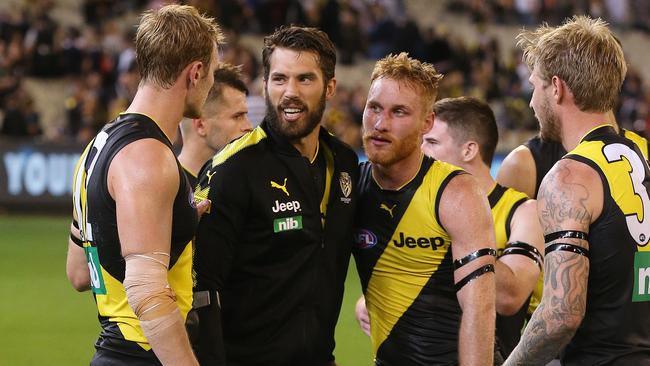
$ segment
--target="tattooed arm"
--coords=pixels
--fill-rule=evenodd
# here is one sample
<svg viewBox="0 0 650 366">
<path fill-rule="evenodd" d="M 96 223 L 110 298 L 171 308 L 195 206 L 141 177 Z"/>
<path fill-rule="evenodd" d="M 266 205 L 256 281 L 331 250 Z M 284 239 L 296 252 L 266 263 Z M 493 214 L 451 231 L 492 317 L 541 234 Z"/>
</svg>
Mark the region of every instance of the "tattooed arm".
<svg viewBox="0 0 650 366">
<path fill-rule="evenodd" d="M 565 251 L 554 251 L 545 256 L 544 287 L 541 303 L 533 315 L 519 343 L 504 365 L 544 365 L 551 361 L 572 338 L 580 325 L 585 314 L 589 265 L 589 260 L 585 256 Z M 588 233 L 590 224 L 600 215 L 603 203 L 603 189 L 599 176 L 593 169 L 582 163 L 564 158 L 558 162 L 545 177 L 541 185 L 538 196 L 538 215 L 545 235 L 564 230 L 574 230 Z M 577 239 L 559 239 L 546 244 L 547 247 L 558 242 L 566 243 L 589 249 L 588 241 Z"/>
</svg>

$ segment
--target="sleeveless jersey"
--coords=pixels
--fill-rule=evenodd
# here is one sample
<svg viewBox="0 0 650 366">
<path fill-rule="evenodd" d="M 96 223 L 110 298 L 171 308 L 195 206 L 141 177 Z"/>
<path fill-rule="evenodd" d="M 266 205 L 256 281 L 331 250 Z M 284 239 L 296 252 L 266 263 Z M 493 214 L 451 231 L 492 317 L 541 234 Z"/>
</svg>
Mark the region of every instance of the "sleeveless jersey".
<svg viewBox="0 0 650 366">
<path fill-rule="evenodd" d="M 542 140 L 538 134 L 524 143 L 531 153 L 535 162 L 536 170 L 536 174 L 535 197 L 531 198 L 536 198 L 541 182 L 544 177 L 557 161 L 567 153 L 560 142 Z M 631 131 L 622 128 L 618 131 L 620 135 L 634 142 L 639 148 L 646 160 L 648 160 L 648 153 L 650 142 L 645 138 Z"/>
<path fill-rule="evenodd" d="M 509 241 L 511 222 L 515 212 L 520 205 L 528 200 L 527 194 L 496 184 L 488 196 L 488 199 L 491 209 L 495 231 L 496 247 L 499 257 L 502 253 Z M 496 339 L 500 353 L 505 359 L 512 351 L 517 344 L 521 336 L 521 331 L 525 322 L 528 305 L 527 300 L 520 310 L 515 314 L 511 316 L 502 316 L 497 313 L 496 324 Z"/>
<path fill-rule="evenodd" d="M 650 268 L 650 215 L 650 171 L 641 151 L 632 141 L 617 135 L 611 126 L 604 125 L 594 129 L 587 134 L 576 148 L 564 157 L 584 163 L 593 168 L 600 176 L 604 191 L 603 213 L 589 226 L 589 240 L 590 262 L 586 312 L 581 325 L 561 356 L 562 365 L 645 365 L 650 364 Z"/>
<path fill-rule="evenodd" d="M 400 189 L 395 191 L 381 189 L 371 176 L 370 162 L 361 166 L 360 188 L 361 200 L 356 220 L 356 245 L 354 253 L 371 321 L 371 339 L 376 365 L 408 365 L 457 364 L 458 337 L 461 313 L 454 286 L 452 255 L 450 237 L 440 223 L 438 213 L 439 200 L 446 186 L 453 177 L 464 172 L 460 168 L 424 156 L 417 176 Z"/>
<path fill-rule="evenodd" d="M 528 147 L 534 159 L 536 168 L 536 177 L 535 196 L 531 198 L 536 198 L 541 182 L 544 177 L 557 161 L 563 157 L 567 153 L 560 142 L 542 140 L 538 134 L 523 144 Z M 631 131 L 621 128 L 618 134 L 632 141 L 636 144 L 646 160 L 648 160 L 648 154 L 650 143 L 647 139 Z M 543 287 L 543 276 L 540 275 L 539 279 L 530 302 L 528 313 L 532 314 L 539 304 L 542 295 Z"/>
<path fill-rule="evenodd" d="M 156 359 L 144 335 L 137 318 L 127 301 L 123 283 L 125 272 L 125 262 L 122 256 L 118 233 L 115 202 L 109 194 L 107 180 L 110 163 L 116 154 L 128 144 L 141 139 L 150 138 L 158 140 L 172 149 L 172 145 L 157 124 L 147 116 L 139 114 L 121 114 L 117 119 L 106 125 L 87 147 L 79 160 L 74 174 L 73 202 L 91 275 L 91 287 L 98 308 L 99 318 L 102 329 L 96 347 L 142 358 Z M 191 307 L 192 295 L 192 249 L 190 243 L 197 224 L 197 216 L 192 204 L 192 192 L 186 177 L 178 163 L 180 179 L 179 189 L 173 204 L 173 213 L 171 247 L 168 281 L 176 296 L 176 301 L 184 318 Z"/>
</svg>

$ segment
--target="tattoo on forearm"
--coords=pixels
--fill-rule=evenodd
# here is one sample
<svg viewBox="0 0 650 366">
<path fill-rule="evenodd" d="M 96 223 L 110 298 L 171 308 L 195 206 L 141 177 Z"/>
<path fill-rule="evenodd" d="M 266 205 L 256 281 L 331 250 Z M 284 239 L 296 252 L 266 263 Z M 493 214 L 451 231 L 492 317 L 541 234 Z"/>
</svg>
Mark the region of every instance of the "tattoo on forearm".
<svg viewBox="0 0 650 366">
<path fill-rule="evenodd" d="M 521 341 L 508 360 L 508 365 L 544 365 L 558 355 L 561 348 L 567 344 L 575 333 L 575 329 L 566 325 L 569 317 L 576 317 L 580 320 L 586 309 L 587 278 L 589 269 L 589 262 L 584 257 L 570 253 L 555 253 L 547 259 L 545 267 L 545 285 L 544 299 L 534 314 L 523 335 Z"/>
<path fill-rule="evenodd" d="M 586 298 L 589 268 L 589 261 L 585 257 L 567 252 L 554 252 L 545 258 L 544 279 L 545 283 L 542 301 L 525 330 L 520 342 L 507 361 L 506 365 L 544 365 L 555 357 L 572 338 L 586 310 Z M 587 232 L 591 221 L 591 215 L 585 204 L 589 197 L 589 192 L 584 185 L 572 182 L 571 173 L 565 166 L 560 165 L 547 176 L 538 196 L 540 219 L 546 234 L 567 228 L 567 224 Z M 589 247 L 586 242 L 578 239 L 565 239 L 564 241 L 577 245 Z"/>
</svg>

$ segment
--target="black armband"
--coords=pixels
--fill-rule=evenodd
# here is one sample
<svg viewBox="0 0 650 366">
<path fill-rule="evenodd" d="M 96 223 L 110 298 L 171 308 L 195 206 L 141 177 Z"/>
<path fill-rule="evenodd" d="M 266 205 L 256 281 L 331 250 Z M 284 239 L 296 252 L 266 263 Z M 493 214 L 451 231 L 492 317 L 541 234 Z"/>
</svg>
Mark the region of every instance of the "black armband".
<svg viewBox="0 0 650 366">
<path fill-rule="evenodd" d="M 464 265 L 482 256 L 489 255 L 496 257 L 496 250 L 491 248 L 481 248 L 471 253 L 460 259 L 454 261 L 454 269 L 460 268 Z"/>
<path fill-rule="evenodd" d="M 495 269 L 493 264 L 487 264 L 483 266 L 472 272 L 462 279 L 457 283 L 455 285 L 456 292 L 460 291 L 464 286 L 473 280 L 485 274 L 490 272 L 494 273 Z"/>
<path fill-rule="evenodd" d="M 72 242 L 76 245 L 81 248 L 83 248 L 83 241 L 80 239 L 76 237 L 71 233 L 70 234 L 70 238 Z"/>
<path fill-rule="evenodd" d="M 542 270 L 543 262 L 543 258 L 540 252 L 533 246 L 529 244 L 519 241 L 508 243 L 501 256 L 518 254 L 526 256 L 536 262 L 540 270 Z"/>
<path fill-rule="evenodd" d="M 81 248 L 83 248 L 83 241 L 80 239 L 76 237 L 71 233 L 70 234 L 70 240 L 76 245 Z M 79 225 L 77 221 L 78 220 L 73 219 L 72 221 L 72 225 L 75 229 L 79 230 Z"/>
<path fill-rule="evenodd" d="M 573 244 L 565 243 L 557 243 L 548 246 L 545 250 L 545 255 L 547 255 L 551 252 L 556 251 L 566 251 L 581 255 L 589 259 L 589 250 L 585 248 Z"/>
<path fill-rule="evenodd" d="M 573 239 L 588 240 L 588 234 L 584 232 L 575 230 L 566 230 L 564 231 L 558 231 L 544 236 L 545 243 L 553 242 L 551 241 L 558 239 L 563 239 L 568 238 Z"/>
</svg>

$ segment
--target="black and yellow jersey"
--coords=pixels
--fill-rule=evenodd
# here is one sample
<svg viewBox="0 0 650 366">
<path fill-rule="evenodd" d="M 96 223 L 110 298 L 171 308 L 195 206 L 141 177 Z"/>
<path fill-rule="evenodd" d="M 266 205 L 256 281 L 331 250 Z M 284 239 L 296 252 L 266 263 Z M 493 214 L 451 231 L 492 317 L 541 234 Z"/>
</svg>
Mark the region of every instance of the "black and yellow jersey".
<svg viewBox="0 0 650 366">
<path fill-rule="evenodd" d="M 650 264 L 650 215 L 650 171 L 642 153 L 635 143 L 618 135 L 611 126 L 605 125 L 591 130 L 576 147 L 563 158 L 579 161 L 593 168 L 600 176 L 603 185 L 604 197 L 602 213 L 589 227 L 589 241 L 590 262 L 585 316 L 579 328 L 561 356 L 562 365 L 650 365 Z"/>
<path fill-rule="evenodd" d="M 542 140 L 540 136 L 536 135 L 524 143 L 531 153 L 535 162 L 536 172 L 536 177 L 535 196 L 531 198 L 536 198 L 541 182 L 544 177 L 557 161 L 567 153 L 560 142 Z M 621 128 L 618 134 L 634 142 L 639 148 L 646 160 L 648 160 L 648 152 L 650 148 L 650 141 L 634 132 Z"/>
<path fill-rule="evenodd" d="M 465 172 L 458 167 L 424 156 L 419 171 L 415 177 L 399 190 L 382 190 L 372 177 L 370 163 L 361 164 L 360 201 L 355 221 L 356 239 L 354 254 L 371 322 L 371 339 L 376 365 L 411 365 L 456 364 L 458 360 L 457 349 L 461 310 L 456 295 L 453 275 L 454 271 L 450 237 L 441 224 L 438 215 L 439 200 L 446 186 L 453 177 Z"/>
<path fill-rule="evenodd" d="M 118 118 L 106 125 L 90 143 L 82 154 L 75 170 L 73 186 L 73 207 L 79 222 L 80 231 L 91 275 L 91 287 L 98 309 L 100 323 L 102 328 L 96 347 L 142 359 L 151 359 L 153 364 L 158 362 L 143 333 L 138 320 L 128 303 L 123 283 L 125 272 L 125 262 L 122 256 L 118 233 L 115 202 L 109 194 L 107 180 L 109 167 L 116 154 L 128 144 L 141 139 L 156 139 L 171 148 L 171 143 L 154 121 L 143 114 L 121 114 Z M 192 297 L 192 252 L 190 242 L 197 224 L 197 216 L 192 200 L 192 191 L 179 163 L 178 168 L 180 179 L 179 189 L 173 204 L 173 213 L 171 247 L 168 281 L 175 294 L 181 314 L 185 317 L 191 307 Z"/>
<path fill-rule="evenodd" d="M 541 182 L 544 177 L 557 161 L 563 157 L 567 153 L 560 142 L 542 140 L 538 134 L 529 140 L 524 144 L 530 151 L 535 162 L 536 172 L 536 177 L 535 196 L 531 198 L 536 198 Z M 628 139 L 635 143 L 647 162 L 648 154 L 650 143 L 647 139 L 631 131 L 621 128 L 619 128 L 619 135 Z M 528 314 L 532 314 L 538 306 L 541 299 L 543 288 L 543 277 L 541 274 L 529 304 Z"/>
<path fill-rule="evenodd" d="M 511 188 L 503 187 L 497 183 L 488 196 L 488 199 L 491 209 L 495 231 L 496 245 L 498 256 L 502 254 L 509 241 L 512 219 L 518 207 L 529 199 L 526 194 L 515 190 Z M 528 300 L 515 315 L 509 316 L 502 316 L 497 313 L 496 326 L 496 339 L 498 346 L 498 350 L 504 359 L 509 355 L 517 344 L 521 336 L 521 331 L 525 322 L 528 305 Z"/>
</svg>

